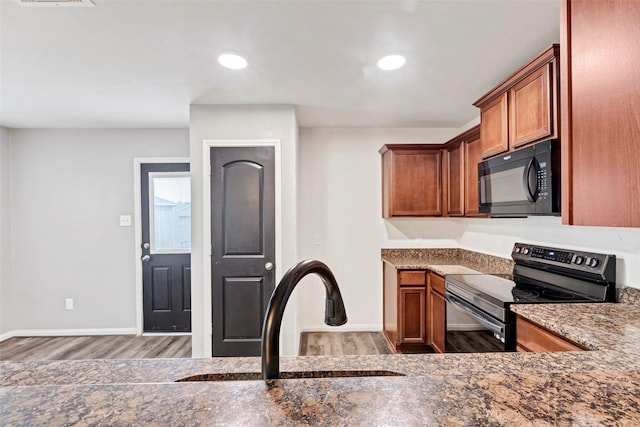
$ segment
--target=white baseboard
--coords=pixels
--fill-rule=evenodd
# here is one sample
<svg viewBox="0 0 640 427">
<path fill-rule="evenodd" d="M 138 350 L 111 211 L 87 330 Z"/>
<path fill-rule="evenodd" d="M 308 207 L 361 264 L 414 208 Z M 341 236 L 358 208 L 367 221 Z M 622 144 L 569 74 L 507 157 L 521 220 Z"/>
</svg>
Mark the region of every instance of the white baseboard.
<svg viewBox="0 0 640 427">
<path fill-rule="evenodd" d="M 144 332 L 140 335 L 145 336 L 190 336 L 193 334 L 190 332 Z"/>
<path fill-rule="evenodd" d="M 99 335 L 137 335 L 137 328 L 97 328 L 95 329 L 30 329 L 16 330 L 0 335 L 0 341 L 2 341 L 14 337 L 48 336 L 76 336 Z"/>
<path fill-rule="evenodd" d="M 382 331 L 382 326 L 379 324 L 346 324 L 338 327 L 334 327 L 323 324 L 319 324 L 315 325 L 307 325 L 299 329 L 300 332 L 378 332 Z"/>
<path fill-rule="evenodd" d="M 11 331 L 6 333 L 0 334 L 0 342 L 1 342 L 8 339 L 13 337 L 13 331 Z"/>
</svg>

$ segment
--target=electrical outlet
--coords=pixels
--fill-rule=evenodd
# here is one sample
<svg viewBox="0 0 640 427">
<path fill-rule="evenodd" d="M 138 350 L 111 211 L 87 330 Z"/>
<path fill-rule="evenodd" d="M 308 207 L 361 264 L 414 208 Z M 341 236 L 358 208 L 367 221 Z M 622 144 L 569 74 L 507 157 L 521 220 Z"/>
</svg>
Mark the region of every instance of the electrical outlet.
<svg viewBox="0 0 640 427">
<path fill-rule="evenodd" d="M 415 241 L 416 246 L 423 246 L 423 239 L 421 238 L 416 238 Z"/>
<path fill-rule="evenodd" d="M 68 310 L 74 310 L 74 301 L 72 298 L 68 298 L 66 299 L 65 300 L 65 309 Z"/>
<path fill-rule="evenodd" d="M 129 227 L 132 225 L 131 220 L 131 215 L 121 215 L 120 218 L 120 226 L 125 227 Z"/>
<path fill-rule="evenodd" d="M 314 244 L 317 245 L 322 245 L 322 236 L 320 234 L 316 234 L 314 237 Z"/>
</svg>

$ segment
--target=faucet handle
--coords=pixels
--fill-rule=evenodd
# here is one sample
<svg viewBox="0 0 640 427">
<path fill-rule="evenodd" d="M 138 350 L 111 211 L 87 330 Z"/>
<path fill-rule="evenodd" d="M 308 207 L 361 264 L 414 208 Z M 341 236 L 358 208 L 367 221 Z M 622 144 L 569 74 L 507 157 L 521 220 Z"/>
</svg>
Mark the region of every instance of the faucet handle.
<svg viewBox="0 0 640 427">
<path fill-rule="evenodd" d="M 268 261 L 265 265 L 265 269 L 268 271 L 271 271 L 272 270 L 274 266 L 273 263 L 269 262 Z"/>
</svg>

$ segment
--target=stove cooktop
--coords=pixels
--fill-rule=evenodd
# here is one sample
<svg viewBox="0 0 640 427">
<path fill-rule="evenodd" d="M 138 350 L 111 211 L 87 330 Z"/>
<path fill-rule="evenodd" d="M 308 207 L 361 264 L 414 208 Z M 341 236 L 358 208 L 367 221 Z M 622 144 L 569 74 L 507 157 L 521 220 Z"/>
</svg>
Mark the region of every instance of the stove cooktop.
<svg viewBox="0 0 640 427">
<path fill-rule="evenodd" d="M 491 302 L 496 305 L 506 306 L 512 303 L 542 303 L 565 302 L 593 302 L 595 299 L 575 293 L 567 292 L 552 285 L 535 283 L 527 278 L 511 275 L 468 274 L 460 275 L 446 275 L 447 280 L 468 292 Z"/>
</svg>

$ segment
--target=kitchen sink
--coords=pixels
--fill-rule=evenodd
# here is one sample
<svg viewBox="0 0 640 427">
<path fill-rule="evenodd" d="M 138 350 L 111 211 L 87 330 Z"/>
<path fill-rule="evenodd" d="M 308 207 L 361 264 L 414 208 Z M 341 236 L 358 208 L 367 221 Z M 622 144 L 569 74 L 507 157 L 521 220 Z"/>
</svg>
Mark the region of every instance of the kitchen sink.
<svg viewBox="0 0 640 427">
<path fill-rule="evenodd" d="M 403 374 L 391 371 L 381 370 L 340 370 L 338 371 L 303 371 L 281 372 L 279 379 L 298 379 L 321 378 L 340 378 L 363 377 L 396 376 L 406 376 Z M 244 372 L 240 373 L 221 373 L 199 374 L 179 379 L 175 382 L 210 381 L 240 381 L 263 380 L 262 373 L 258 372 Z"/>
</svg>

